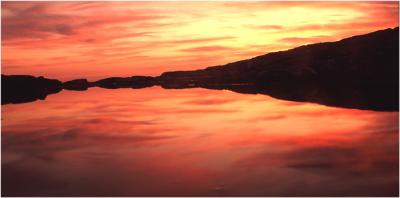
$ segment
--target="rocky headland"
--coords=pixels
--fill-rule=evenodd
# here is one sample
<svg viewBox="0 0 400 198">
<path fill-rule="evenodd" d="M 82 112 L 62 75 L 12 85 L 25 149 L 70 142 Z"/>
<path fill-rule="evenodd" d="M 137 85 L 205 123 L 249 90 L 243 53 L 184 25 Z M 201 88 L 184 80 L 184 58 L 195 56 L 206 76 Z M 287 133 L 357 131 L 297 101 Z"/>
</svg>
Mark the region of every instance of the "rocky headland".
<svg viewBox="0 0 400 198">
<path fill-rule="evenodd" d="M 85 79 L 80 79 L 63 82 L 56 80 L 30 76 L 14 76 L 2 75 L 2 104 L 28 102 L 44 98 L 49 94 L 58 93 L 61 89 L 83 91 L 91 87 L 99 87 L 111 89 L 122 88 L 143 88 L 157 85 L 167 89 L 193 88 L 198 87 L 212 89 L 226 89 L 241 93 L 252 94 L 266 94 L 276 98 L 288 100 L 313 102 L 330 106 L 387 111 L 399 111 L 399 28 L 397 28 L 381 30 L 367 34 L 348 38 L 335 42 L 327 42 L 301 46 L 290 50 L 275 52 L 240 61 L 218 66 L 208 67 L 204 69 L 189 71 L 178 71 L 166 72 L 156 77 L 147 76 L 113 77 L 91 82 Z"/>
</svg>

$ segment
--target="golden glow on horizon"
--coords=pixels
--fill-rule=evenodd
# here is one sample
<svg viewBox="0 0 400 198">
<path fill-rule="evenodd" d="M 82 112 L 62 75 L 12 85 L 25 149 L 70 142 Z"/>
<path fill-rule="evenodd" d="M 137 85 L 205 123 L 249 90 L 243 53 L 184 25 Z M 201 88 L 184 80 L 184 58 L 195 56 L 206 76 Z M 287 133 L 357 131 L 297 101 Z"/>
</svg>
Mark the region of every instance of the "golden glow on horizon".
<svg viewBox="0 0 400 198">
<path fill-rule="evenodd" d="M 92 79 L 113 76 L 148 75 L 158 75 L 164 71 L 177 70 L 187 70 L 228 63 L 275 51 L 288 49 L 304 44 L 327 41 L 335 41 L 346 37 L 392 27 L 398 26 L 398 2 L 250 2 L 85 2 L 2 2 L 2 74 L 30 74 L 63 79 L 70 79 L 82 77 Z"/>
</svg>

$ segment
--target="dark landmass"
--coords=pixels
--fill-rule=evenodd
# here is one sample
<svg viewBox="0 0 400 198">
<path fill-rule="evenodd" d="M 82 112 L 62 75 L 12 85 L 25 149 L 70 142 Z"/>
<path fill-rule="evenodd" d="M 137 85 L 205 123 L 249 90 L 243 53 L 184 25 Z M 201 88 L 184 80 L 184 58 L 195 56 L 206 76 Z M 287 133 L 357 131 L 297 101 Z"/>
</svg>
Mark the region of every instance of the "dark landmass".
<svg viewBox="0 0 400 198">
<path fill-rule="evenodd" d="M 165 72 L 158 78 L 163 88 L 177 88 L 200 87 L 215 89 L 227 89 L 241 93 L 257 93 L 266 94 L 276 98 L 288 100 L 313 102 L 326 105 L 361 109 L 384 110 L 398 110 L 399 92 L 399 27 L 392 29 L 388 29 L 349 38 L 336 42 L 321 43 L 303 46 L 285 51 L 271 53 L 250 59 L 194 71 Z"/>
<path fill-rule="evenodd" d="M 219 66 L 209 67 L 202 70 L 166 72 L 157 77 L 143 76 L 135 76 L 123 78 L 117 77 L 103 79 L 95 82 L 89 82 L 85 79 L 81 79 L 64 82 L 60 87 L 65 89 L 82 91 L 95 86 L 109 89 L 124 88 L 142 88 L 157 85 L 167 89 L 194 88 L 198 87 L 210 89 L 225 89 L 247 94 L 265 94 L 280 99 L 311 102 L 332 106 L 383 111 L 398 111 L 399 104 L 399 27 L 392 29 L 382 30 L 368 34 L 352 37 L 335 42 L 318 43 L 299 47 L 285 51 L 275 52 L 253 58 Z M 19 95 L 11 91 L 6 92 L 3 87 L 2 105 L 6 100 L 9 104 L 15 97 L 26 96 L 22 94 L 25 88 L 21 86 L 16 86 L 20 93 Z M 44 99 L 43 93 L 54 93 L 43 91 L 49 89 L 44 84 L 36 83 L 34 90 L 39 91 L 40 99 Z M 2 76 L 2 82 L 8 81 L 9 90 L 16 81 L 10 81 L 12 75 L 6 78 Z M 45 82 L 54 82 L 51 79 Z"/>
<path fill-rule="evenodd" d="M 130 77 L 114 77 L 103 79 L 93 82 L 89 82 L 85 79 L 78 79 L 64 82 L 63 84 L 63 88 L 67 90 L 83 91 L 86 90 L 91 87 L 99 87 L 108 89 L 127 88 L 138 88 L 136 89 L 143 88 L 153 86 L 157 84 L 156 78 L 148 76 L 134 76 Z"/>
<path fill-rule="evenodd" d="M 1 74 L 1 95 L 2 93 L 1 100 L 1 104 L 18 103 L 32 102 L 39 99 L 44 100 L 47 95 L 57 93 L 62 90 L 62 82 L 57 80 L 52 79 L 48 79 L 41 77 L 36 77 L 25 75 L 11 75 L 11 76 Z"/>
<path fill-rule="evenodd" d="M 209 67 L 205 69 L 190 71 L 165 72 L 159 78 L 162 84 L 167 84 L 172 86 L 176 83 L 180 86 L 185 83 L 188 86 L 210 84 L 236 84 L 240 83 L 265 85 L 284 86 L 291 86 L 301 84 L 314 84 L 318 83 L 338 85 L 339 84 L 351 85 L 360 84 L 398 84 L 399 44 L 399 29 L 398 28 L 383 30 L 359 36 L 352 37 L 335 42 L 330 42 L 307 45 L 285 51 L 275 52 L 245 60 L 240 61 L 220 66 Z"/>
<path fill-rule="evenodd" d="M 91 83 L 89 82 L 85 79 L 78 79 L 74 80 L 68 81 L 62 83 L 62 85 L 63 89 L 67 90 L 71 90 L 82 91 L 86 90 L 90 87 L 92 87 Z"/>
<path fill-rule="evenodd" d="M 93 83 L 93 86 L 97 86 L 99 87 L 111 89 L 122 88 L 143 88 L 153 86 L 157 84 L 157 80 L 153 77 L 147 76 L 133 76 L 131 77 L 122 78 L 120 77 L 116 77 L 108 78 L 97 81 Z"/>
</svg>

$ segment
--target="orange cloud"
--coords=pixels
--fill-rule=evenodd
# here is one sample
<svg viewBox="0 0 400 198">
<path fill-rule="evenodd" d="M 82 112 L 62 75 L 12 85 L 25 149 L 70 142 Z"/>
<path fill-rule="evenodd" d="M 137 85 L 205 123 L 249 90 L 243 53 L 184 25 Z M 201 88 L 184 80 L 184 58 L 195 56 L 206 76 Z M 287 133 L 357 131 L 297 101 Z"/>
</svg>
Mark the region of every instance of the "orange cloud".
<svg viewBox="0 0 400 198">
<path fill-rule="evenodd" d="M 228 51 L 233 49 L 233 48 L 221 46 L 204 46 L 200 47 L 196 47 L 192 48 L 184 49 L 181 51 L 188 52 L 202 52 L 219 51 Z"/>
<path fill-rule="evenodd" d="M 146 75 L 158 75 L 164 71 L 197 69 L 245 59 L 270 52 L 292 48 L 309 43 L 339 40 L 346 37 L 386 28 L 398 26 L 398 2 L 2 2 L 2 72 L 6 74 L 24 74 L 41 75 L 65 80 L 83 77 L 93 79 L 115 76 Z"/>
</svg>

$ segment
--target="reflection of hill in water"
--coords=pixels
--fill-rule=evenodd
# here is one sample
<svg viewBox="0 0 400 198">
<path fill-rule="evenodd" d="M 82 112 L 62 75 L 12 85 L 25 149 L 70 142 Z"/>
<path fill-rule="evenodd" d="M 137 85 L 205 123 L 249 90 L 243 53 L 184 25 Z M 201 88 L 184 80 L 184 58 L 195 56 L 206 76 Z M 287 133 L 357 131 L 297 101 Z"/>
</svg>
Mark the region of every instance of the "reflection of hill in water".
<svg viewBox="0 0 400 198">
<path fill-rule="evenodd" d="M 65 82 L 27 76 L 8 76 L 2 75 L 2 104 L 28 102 L 44 98 L 49 94 L 56 93 L 63 89 L 76 90 L 85 90 L 94 86 L 113 89 L 118 88 L 141 88 L 158 85 L 168 89 L 173 88 L 186 88 L 199 87 L 211 89 L 225 89 L 247 94 L 265 94 L 279 99 L 319 103 L 330 106 L 387 111 L 398 111 L 399 90 L 398 81 L 399 63 L 398 59 L 399 47 L 399 28 L 383 30 L 364 35 L 349 38 L 336 42 L 322 43 L 303 46 L 286 51 L 271 53 L 250 59 L 227 64 L 222 66 L 209 67 L 202 70 L 188 71 L 166 72 L 157 77 L 137 76 L 122 78 L 114 77 L 92 82 L 82 79 Z"/>
<path fill-rule="evenodd" d="M 330 106 L 334 106 L 348 108 L 362 109 L 382 111 L 398 111 L 398 92 L 394 91 L 394 90 L 399 88 L 396 86 L 383 88 L 379 87 L 360 87 L 357 89 L 351 86 L 331 87 L 324 87 L 317 85 L 307 85 L 301 84 L 297 86 L 289 86 L 273 87 L 250 84 L 236 84 L 202 85 L 185 84 L 181 85 L 175 84 L 173 86 L 166 84 L 162 84 L 161 86 L 166 89 L 203 88 L 221 90 L 230 90 L 238 93 L 247 94 L 264 94 L 279 99 L 304 102 L 311 102 Z M 7 91 L 11 89 L 3 89 L 2 98 L 2 104 L 33 102 L 40 99 L 45 99 L 48 94 L 57 93 L 63 89 L 55 83 L 53 85 L 49 85 L 42 89 L 37 89 L 37 86 L 29 86 L 28 91 Z M 123 88 L 130 88 L 127 86 L 118 87 L 118 84 L 113 83 L 110 89 Z M 149 85 L 147 86 L 142 86 L 130 87 L 135 89 L 149 87 L 154 85 Z M 3 77 L 3 85 L 7 85 L 6 79 L 12 78 L 14 77 Z M 103 88 L 108 88 L 107 86 L 103 86 Z M 85 91 L 85 89 L 81 89 L 80 91 Z"/>
</svg>

